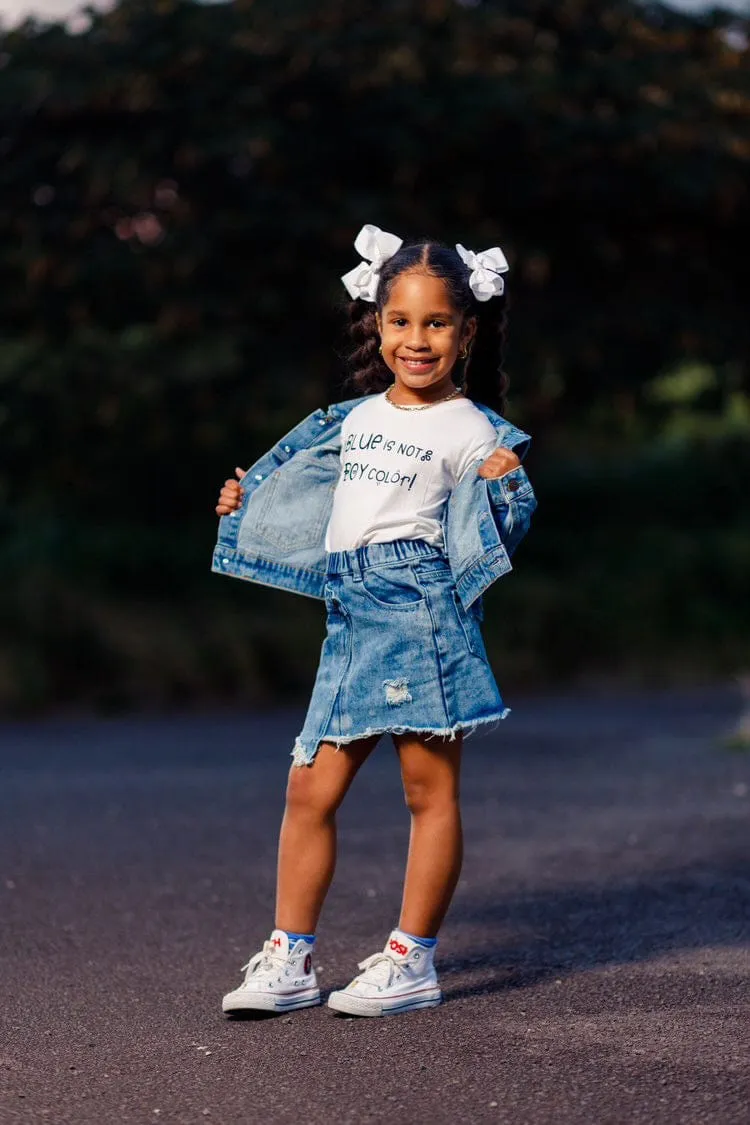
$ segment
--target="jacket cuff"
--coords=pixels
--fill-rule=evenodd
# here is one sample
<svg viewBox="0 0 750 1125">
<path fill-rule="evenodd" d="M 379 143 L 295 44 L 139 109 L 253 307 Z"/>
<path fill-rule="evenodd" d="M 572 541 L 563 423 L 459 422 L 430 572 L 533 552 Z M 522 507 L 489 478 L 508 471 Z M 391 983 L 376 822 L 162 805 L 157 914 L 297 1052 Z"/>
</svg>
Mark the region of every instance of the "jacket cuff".
<svg viewBox="0 0 750 1125">
<path fill-rule="evenodd" d="M 531 488 L 530 482 L 522 466 L 519 466 L 499 478 L 488 478 L 486 482 L 488 486 L 489 495 L 491 500 L 494 504 L 509 504 L 520 497 L 520 495 Z"/>
</svg>

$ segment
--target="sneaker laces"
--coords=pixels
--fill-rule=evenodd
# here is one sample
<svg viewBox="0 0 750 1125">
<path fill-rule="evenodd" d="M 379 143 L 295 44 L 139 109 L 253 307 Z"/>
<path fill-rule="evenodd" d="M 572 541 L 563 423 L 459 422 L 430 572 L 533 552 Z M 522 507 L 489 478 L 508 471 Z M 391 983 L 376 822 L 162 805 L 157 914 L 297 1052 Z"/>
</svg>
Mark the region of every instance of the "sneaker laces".
<svg viewBox="0 0 750 1125">
<path fill-rule="evenodd" d="M 288 960 L 275 953 L 274 947 L 270 941 L 266 941 L 262 950 L 251 957 L 246 965 L 241 966 L 241 971 L 246 971 L 246 980 L 252 975 L 273 975 L 282 972 Z"/>
<path fill-rule="evenodd" d="M 359 980 L 382 987 L 389 987 L 392 982 L 394 973 L 401 968 L 403 963 L 393 958 L 390 954 L 383 952 L 377 952 L 359 963 L 358 969 L 362 970 Z"/>
</svg>

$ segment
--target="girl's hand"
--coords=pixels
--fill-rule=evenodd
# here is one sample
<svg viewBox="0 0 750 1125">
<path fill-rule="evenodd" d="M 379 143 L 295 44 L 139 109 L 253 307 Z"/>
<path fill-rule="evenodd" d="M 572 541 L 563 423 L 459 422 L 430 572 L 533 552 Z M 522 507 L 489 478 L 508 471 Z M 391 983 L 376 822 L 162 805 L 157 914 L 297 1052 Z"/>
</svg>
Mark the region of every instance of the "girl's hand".
<svg viewBox="0 0 750 1125">
<path fill-rule="evenodd" d="M 239 509 L 241 505 L 244 492 L 237 481 L 245 475 L 245 470 L 236 466 L 235 471 L 238 480 L 228 479 L 225 482 L 220 492 L 216 512 L 220 516 L 224 516 Z"/>
<path fill-rule="evenodd" d="M 478 469 L 478 473 L 481 477 L 489 479 L 502 477 L 520 466 L 521 462 L 515 453 L 504 447 L 498 447 Z"/>
</svg>

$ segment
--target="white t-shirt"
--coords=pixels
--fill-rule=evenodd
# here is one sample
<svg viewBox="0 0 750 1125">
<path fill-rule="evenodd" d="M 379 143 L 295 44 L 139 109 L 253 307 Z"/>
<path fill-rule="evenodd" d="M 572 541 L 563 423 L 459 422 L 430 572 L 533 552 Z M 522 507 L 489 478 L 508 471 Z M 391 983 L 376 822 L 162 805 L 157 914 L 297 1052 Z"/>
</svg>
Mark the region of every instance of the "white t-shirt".
<svg viewBox="0 0 750 1125">
<path fill-rule="evenodd" d="M 497 432 L 489 420 L 470 400 L 462 396 L 420 411 L 399 410 L 380 393 L 353 408 L 344 420 L 341 433 L 341 474 L 337 483 L 325 543 L 327 552 L 349 550 L 366 544 L 403 539 L 421 539 L 444 547 L 441 520 L 449 495 L 471 463 L 479 458 L 486 458 L 498 445 Z"/>
</svg>

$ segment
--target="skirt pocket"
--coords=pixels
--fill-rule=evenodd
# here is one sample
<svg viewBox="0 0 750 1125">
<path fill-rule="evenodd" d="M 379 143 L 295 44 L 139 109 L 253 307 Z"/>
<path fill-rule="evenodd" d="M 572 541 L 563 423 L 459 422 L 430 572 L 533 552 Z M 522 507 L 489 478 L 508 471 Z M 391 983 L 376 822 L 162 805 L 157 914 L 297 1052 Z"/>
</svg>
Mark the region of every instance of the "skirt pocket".
<svg viewBox="0 0 750 1125">
<path fill-rule="evenodd" d="M 455 586 L 451 592 L 453 601 L 457 616 L 465 637 L 467 645 L 472 654 L 481 658 L 485 659 L 485 649 L 478 620 L 472 612 L 465 609 L 462 603 Z"/>
<path fill-rule="evenodd" d="M 340 658 L 348 657 L 350 650 L 352 630 L 351 615 L 329 583 L 325 585 L 326 622 L 326 638 L 324 642 L 324 649 L 328 648 L 328 655 L 335 655 Z"/>
<path fill-rule="evenodd" d="M 392 610 L 400 610 L 412 608 L 424 602 L 425 595 L 414 574 L 413 568 L 408 565 L 391 565 L 380 567 L 372 567 L 362 572 L 362 585 L 368 597 L 380 607 Z"/>
</svg>

